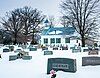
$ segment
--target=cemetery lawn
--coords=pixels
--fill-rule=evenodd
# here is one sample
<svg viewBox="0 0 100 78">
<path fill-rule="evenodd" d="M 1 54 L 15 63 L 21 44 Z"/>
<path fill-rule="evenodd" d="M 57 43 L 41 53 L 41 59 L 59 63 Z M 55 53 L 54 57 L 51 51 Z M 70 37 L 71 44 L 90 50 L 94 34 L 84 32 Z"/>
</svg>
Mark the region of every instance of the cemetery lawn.
<svg viewBox="0 0 100 78">
<path fill-rule="evenodd" d="M 44 52 L 43 54 L 42 50 L 39 49 L 36 51 L 29 52 L 29 55 L 33 57 L 32 58 L 31 60 L 26 60 L 18 59 L 13 61 L 9 61 L 9 55 L 13 55 L 17 54 L 12 52 L 6 53 L 2 53 L 1 51 L 2 57 L 0 60 L 0 78 L 50 78 L 51 75 L 49 74 L 50 75 L 45 74 L 47 73 L 47 64 L 48 58 L 67 58 L 76 59 L 77 71 L 74 73 L 59 71 L 55 73 L 57 74 L 56 78 L 100 78 L 100 65 L 94 66 L 82 66 L 82 57 L 87 56 L 88 56 L 88 53 L 86 52 L 80 53 L 82 52 L 76 53 L 71 53 L 71 51 L 70 50 L 66 51 L 59 51 L 61 50 L 57 51 L 58 50 L 53 51 L 53 55 L 44 55 Z M 100 55 L 95 55 L 97 56 L 100 56 Z M 94 55 L 92 55 L 92 56 L 96 56 Z M 91 56 L 90 54 L 89 56 Z"/>
</svg>

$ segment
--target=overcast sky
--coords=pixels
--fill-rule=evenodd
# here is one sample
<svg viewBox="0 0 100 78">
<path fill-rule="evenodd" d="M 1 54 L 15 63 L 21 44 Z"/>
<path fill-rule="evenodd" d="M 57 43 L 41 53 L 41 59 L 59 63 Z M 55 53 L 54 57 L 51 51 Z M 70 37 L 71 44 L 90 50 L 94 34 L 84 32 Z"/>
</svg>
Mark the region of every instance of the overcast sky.
<svg viewBox="0 0 100 78">
<path fill-rule="evenodd" d="M 36 8 L 41 11 L 43 12 L 43 14 L 47 15 L 51 16 L 49 15 L 54 15 L 56 17 L 60 16 L 61 12 L 60 14 L 60 10 L 59 6 L 60 8 L 59 4 L 61 3 L 61 0 L 0 0 L 0 17 L 3 17 L 6 12 L 13 10 L 17 8 L 20 8 L 24 6 L 31 6 L 33 9 Z"/>
</svg>

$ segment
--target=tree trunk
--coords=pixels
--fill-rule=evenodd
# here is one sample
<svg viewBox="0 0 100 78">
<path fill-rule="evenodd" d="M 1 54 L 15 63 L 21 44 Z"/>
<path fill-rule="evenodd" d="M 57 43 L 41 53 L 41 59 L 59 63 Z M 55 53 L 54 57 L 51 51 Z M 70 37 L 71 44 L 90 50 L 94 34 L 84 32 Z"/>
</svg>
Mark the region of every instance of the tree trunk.
<svg viewBox="0 0 100 78">
<path fill-rule="evenodd" d="M 15 36 L 14 45 L 17 43 L 17 40 Z"/>
<path fill-rule="evenodd" d="M 35 38 L 34 37 L 35 33 L 34 35 L 35 32 L 35 29 L 33 29 L 32 41 L 31 44 L 36 44 Z"/>
<path fill-rule="evenodd" d="M 81 39 L 82 45 L 82 47 L 85 47 L 85 40 L 84 36 L 80 37 L 83 39 Z"/>
<path fill-rule="evenodd" d="M 17 42 L 17 34 L 15 34 L 14 37 L 14 46 Z"/>
</svg>

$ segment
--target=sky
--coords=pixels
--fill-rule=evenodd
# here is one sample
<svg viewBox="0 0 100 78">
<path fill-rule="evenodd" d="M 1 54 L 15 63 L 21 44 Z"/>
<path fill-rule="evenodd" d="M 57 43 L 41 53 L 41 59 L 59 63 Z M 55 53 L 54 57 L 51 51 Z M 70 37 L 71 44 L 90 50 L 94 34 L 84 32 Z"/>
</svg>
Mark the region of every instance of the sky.
<svg viewBox="0 0 100 78">
<path fill-rule="evenodd" d="M 59 3 L 60 5 L 61 1 L 62 0 L 0 0 L 0 17 L 6 16 L 5 15 L 5 13 L 13 10 L 17 8 L 21 8 L 25 6 L 31 6 L 34 10 L 36 7 L 39 11 L 43 11 L 41 12 L 46 15 L 51 16 L 59 17 L 61 14 L 61 12 L 59 11 L 61 11 Z"/>
</svg>

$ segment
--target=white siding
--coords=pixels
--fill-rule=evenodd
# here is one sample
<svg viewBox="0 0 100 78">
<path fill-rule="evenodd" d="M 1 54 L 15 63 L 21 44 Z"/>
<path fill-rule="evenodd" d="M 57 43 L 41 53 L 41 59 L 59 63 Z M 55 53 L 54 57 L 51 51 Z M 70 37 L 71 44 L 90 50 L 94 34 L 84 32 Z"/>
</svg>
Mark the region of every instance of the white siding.
<svg viewBox="0 0 100 78">
<path fill-rule="evenodd" d="M 45 46 L 45 45 L 53 45 L 57 46 L 60 45 L 58 46 L 63 45 L 64 46 L 68 45 L 70 47 L 77 45 L 78 47 L 79 43 L 81 43 L 79 39 L 77 44 L 77 40 L 75 39 L 76 40 L 72 39 L 74 40 L 70 40 L 70 43 L 65 43 L 65 38 L 69 38 L 69 36 L 56 35 L 44 35 L 42 36 L 41 34 L 41 43 L 40 44 Z M 56 38 L 61 38 L 61 43 L 56 43 Z M 48 44 L 44 44 L 44 38 L 48 38 Z M 55 43 L 53 43 L 51 44 L 50 41 L 51 38 L 55 38 Z"/>
</svg>

